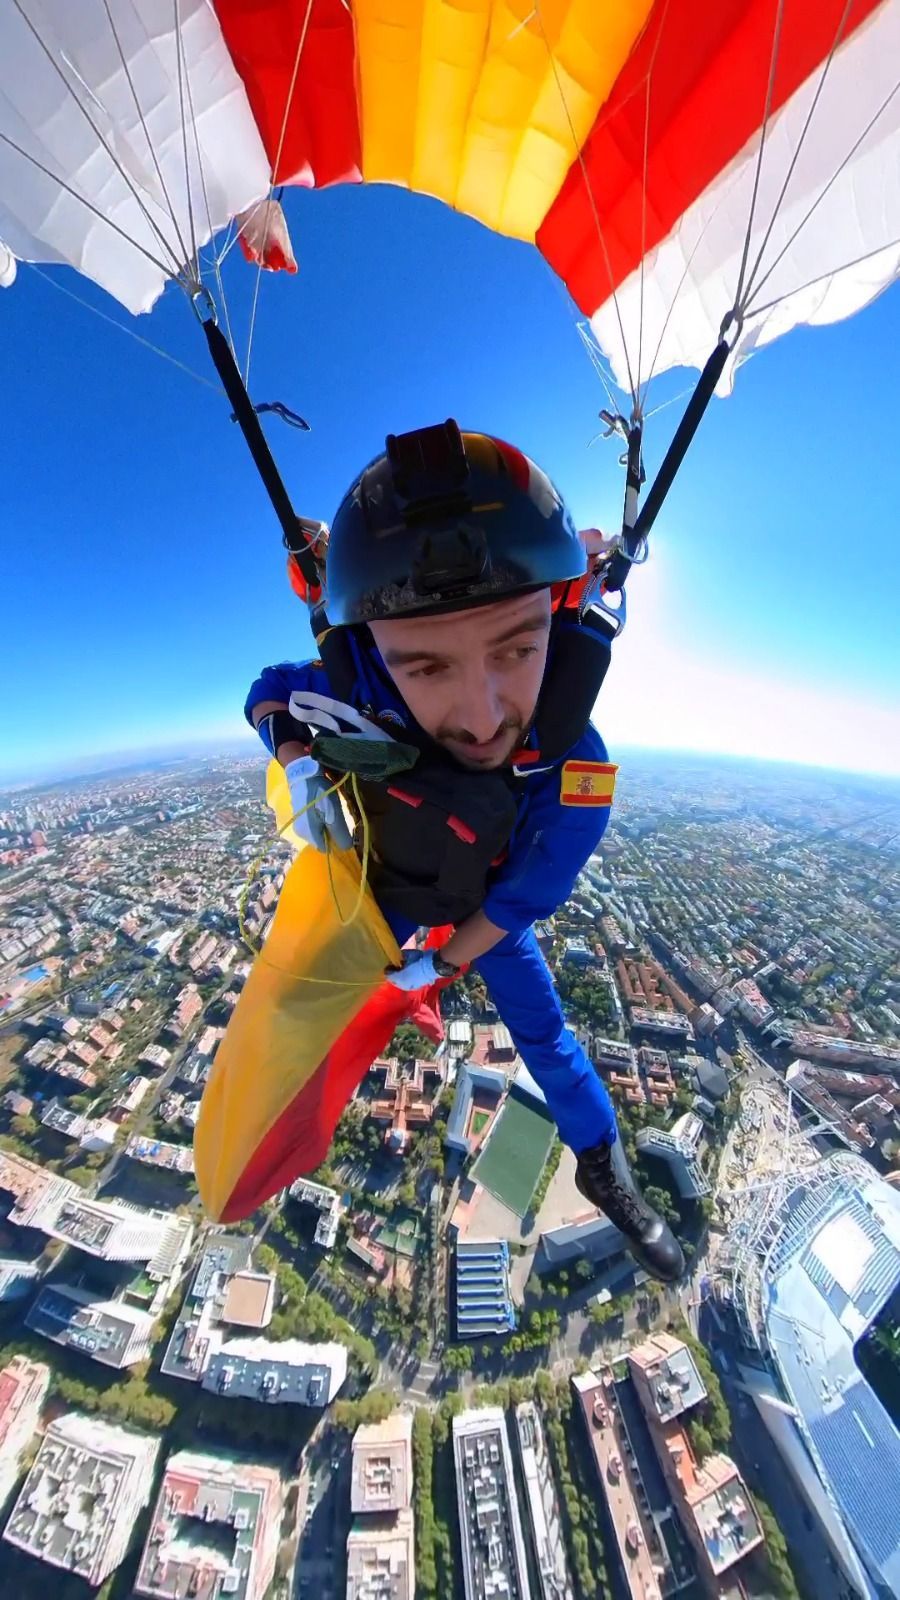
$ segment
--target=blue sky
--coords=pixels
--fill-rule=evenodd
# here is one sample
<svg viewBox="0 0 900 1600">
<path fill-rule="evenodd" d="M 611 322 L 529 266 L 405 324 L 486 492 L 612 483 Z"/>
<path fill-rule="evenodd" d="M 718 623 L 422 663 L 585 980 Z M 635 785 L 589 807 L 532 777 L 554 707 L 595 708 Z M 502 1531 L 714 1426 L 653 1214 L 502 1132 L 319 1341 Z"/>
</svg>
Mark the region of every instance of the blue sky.
<svg viewBox="0 0 900 1600">
<path fill-rule="evenodd" d="M 0 301 L 5 380 L 0 522 L 4 532 L 0 777 L 40 773 L 92 754 L 230 737 L 241 728 L 243 695 L 262 664 L 309 654 L 306 620 L 285 579 L 278 528 L 223 398 L 157 358 L 25 269 Z M 895 288 L 861 316 L 830 329 L 798 330 L 741 369 L 732 398 L 714 402 L 654 532 L 652 561 L 631 576 L 629 621 L 595 718 L 611 743 L 713 750 L 900 774 L 900 631 L 897 627 L 900 397 L 900 294 Z M 613 444 L 590 444 L 605 397 L 575 331 L 576 311 L 537 253 L 403 190 L 290 191 L 286 204 L 300 274 L 263 280 L 250 376 L 254 399 L 281 399 L 311 420 L 310 435 L 270 422 L 267 432 L 299 512 L 329 519 L 348 481 L 391 432 L 455 416 L 462 425 L 498 432 L 537 457 L 568 497 L 579 524 L 615 528 L 621 514 L 621 476 Z M 208 377 L 206 344 L 182 296 L 171 288 L 151 316 L 134 321 L 85 281 L 63 272 L 58 280 Z M 244 348 L 254 273 L 233 251 L 224 270 L 240 348 Z M 656 466 L 679 413 L 674 405 L 648 423 L 647 467 Z M 650 406 L 681 391 L 685 374 L 662 378 Z"/>
</svg>

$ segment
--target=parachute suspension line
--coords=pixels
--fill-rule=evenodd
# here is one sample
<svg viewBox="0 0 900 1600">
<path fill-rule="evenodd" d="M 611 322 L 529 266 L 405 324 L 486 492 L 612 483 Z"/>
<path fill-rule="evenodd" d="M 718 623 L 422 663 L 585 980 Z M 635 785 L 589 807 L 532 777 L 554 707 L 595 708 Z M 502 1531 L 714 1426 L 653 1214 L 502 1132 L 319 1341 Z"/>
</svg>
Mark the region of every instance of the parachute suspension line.
<svg viewBox="0 0 900 1600">
<path fill-rule="evenodd" d="M 176 41 L 176 57 L 185 177 L 185 188 L 191 243 L 191 254 L 189 264 L 191 276 L 188 280 L 188 287 L 193 290 L 201 285 L 191 182 L 185 98 L 185 73 L 183 44 L 180 25 L 180 0 L 173 0 L 173 23 Z"/>
<path fill-rule="evenodd" d="M 653 74 L 660 48 L 669 7 L 669 0 L 665 0 L 650 61 L 647 69 L 644 126 L 644 144 L 642 170 L 641 237 L 638 350 L 637 369 L 638 400 L 634 422 L 640 419 L 649 389 L 650 378 L 641 391 L 641 377 L 643 353 L 643 328 L 644 318 L 646 237 L 651 89 Z"/>
<path fill-rule="evenodd" d="M 762 264 L 763 257 L 789 186 L 826 81 L 828 73 L 837 50 L 854 0 L 846 0 L 836 31 L 799 138 L 765 233 L 747 282 L 742 311 L 746 311 L 752 296 L 756 277 Z"/>
<path fill-rule="evenodd" d="M 748 219 L 733 309 L 736 315 L 743 315 L 742 299 L 762 167 L 779 53 L 785 0 L 778 0 L 767 85 L 765 105 Z"/>
<path fill-rule="evenodd" d="M 593 367 L 601 381 L 612 412 L 618 412 L 618 401 L 613 393 L 610 380 L 602 364 L 602 353 L 597 346 L 589 325 L 580 320 L 576 324 L 576 329 Z M 559 284 L 559 279 L 554 276 L 554 280 Z"/>
<path fill-rule="evenodd" d="M 75 93 L 67 77 L 31 19 L 24 10 L 20 0 L 11 0 L 17 11 L 81 114 L 87 122 L 110 161 L 129 190 L 139 209 L 162 247 L 172 258 L 172 266 L 164 266 L 144 247 L 140 245 L 123 229 L 104 216 L 98 209 L 30 154 L 23 150 L 5 135 L 0 135 L 6 143 L 85 205 L 99 217 L 117 230 L 125 240 L 144 253 L 168 277 L 179 280 L 181 269 L 177 254 L 149 211 L 138 189 L 81 100 Z"/>
<path fill-rule="evenodd" d="M 228 304 L 221 272 L 220 259 L 215 247 L 214 230 L 204 169 L 190 79 L 190 75 L 186 73 L 187 94 L 198 169 L 206 214 L 214 271 L 218 292 L 218 302 L 222 307 L 228 341 L 234 356 L 235 344 L 230 319 Z M 198 280 L 202 279 L 199 252 L 197 262 Z"/>
<path fill-rule="evenodd" d="M 725 321 L 721 338 L 705 365 L 634 525 L 633 534 L 637 546 L 646 539 L 660 511 L 719 381 L 732 347 L 726 335 L 732 326 L 739 332 L 740 323 L 729 314 Z"/>
<path fill-rule="evenodd" d="M 880 255 L 886 250 L 900 248 L 900 234 L 897 237 L 871 251 L 862 254 L 845 263 L 844 271 L 862 265 Z M 785 296 L 777 296 L 761 305 L 754 302 L 751 313 L 755 316 L 761 316 L 779 305 Z M 834 275 L 830 270 L 807 280 L 790 293 L 800 293 L 825 281 Z"/>
<path fill-rule="evenodd" d="M 900 80 L 898 80 L 878 108 L 820 193 L 809 207 L 779 253 L 755 286 L 754 294 L 760 292 L 813 214 L 887 108 L 900 89 Z M 778 296 L 770 304 L 777 305 L 784 296 Z"/>
<path fill-rule="evenodd" d="M 154 145 L 151 139 L 129 64 L 121 43 L 115 22 L 111 12 L 109 0 L 102 0 L 119 57 L 141 125 L 153 165 L 177 235 L 183 257 L 187 262 L 188 254 L 187 247 L 161 168 Z"/>
<path fill-rule="evenodd" d="M 696 254 L 709 227 L 717 215 L 720 208 L 727 196 L 727 191 L 721 197 L 706 219 L 688 256 L 663 322 L 644 392 L 646 396 L 655 373 L 663 342 L 682 289 L 689 275 Z"/>
<path fill-rule="evenodd" d="M 157 267 L 166 278 L 178 281 L 177 263 L 173 253 L 174 272 L 172 265 L 167 265 L 108 216 L 77 190 L 0 130 L 0 140 L 88 210 L 100 221 L 111 228 L 131 246 Z M 170 250 L 167 240 L 161 235 L 163 245 Z"/>
<path fill-rule="evenodd" d="M 73 292 L 61 282 L 44 271 L 36 263 L 24 263 L 39 277 L 57 291 L 65 295 L 80 306 L 183 372 L 201 385 L 219 395 L 223 392 L 221 386 L 198 373 L 168 352 L 137 333 L 129 326 L 120 322 Z"/>
<path fill-rule="evenodd" d="M 563 111 L 568 124 L 574 150 L 578 161 L 598 238 L 612 289 L 612 297 L 625 358 L 628 382 L 635 414 L 638 409 L 638 392 L 636 387 L 617 293 L 608 249 L 585 158 L 575 128 L 555 57 L 552 50 L 546 30 L 539 0 L 534 9 L 550 63 Z"/>
<path fill-rule="evenodd" d="M 306 581 L 315 587 L 321 584 L 321 576 L 309 546 L 304 544 L 297 549 L 299 521 L 273 457 L 227 339 L 216 322 L 212 303 L 205 290 L 194 297 L 194 305 L 208 344 L 211 356 L 244 437 L 282 529 L 287 547 L 294 555 Z"/>
<path fill-rule="evenodd" d="M 307 0 L 307 6 L 297 45 L 291 78 L 286 99 L 277 149 L 271 175 L 273 181 L 279 170 L 291 107 L 296 88 L 300 64 L 311 19 L 314 0 Z M 268 242 L 271 212 L 267 212 L 253 293 L 244 376 L 244 387 L 249 387 L 250 366 L 263 264 Z"/>
</svg>

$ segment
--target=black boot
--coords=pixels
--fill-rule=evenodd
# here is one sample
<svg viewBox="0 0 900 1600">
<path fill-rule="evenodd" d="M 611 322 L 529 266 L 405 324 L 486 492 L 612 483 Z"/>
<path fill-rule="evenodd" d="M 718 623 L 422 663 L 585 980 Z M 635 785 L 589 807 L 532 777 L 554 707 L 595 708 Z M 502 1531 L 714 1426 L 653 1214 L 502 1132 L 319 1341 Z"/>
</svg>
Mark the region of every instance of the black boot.
<svg viewBox="0 0 900 1600">
<path fill-rule="evenodd" d="M 620 1139 L 611 1144 L 601 1143 L 579 1153 L 577 1157 L 576 1184 L 582 1195 L 604 1213 L 624 1233 L 631 1255 L 653 1277 L 667 1283 L 676 1281 L 683 1275 L 685 1264 L 681 1246 L 666 1222 L 644 1200 L 632 1174 Z"/>
</svg>

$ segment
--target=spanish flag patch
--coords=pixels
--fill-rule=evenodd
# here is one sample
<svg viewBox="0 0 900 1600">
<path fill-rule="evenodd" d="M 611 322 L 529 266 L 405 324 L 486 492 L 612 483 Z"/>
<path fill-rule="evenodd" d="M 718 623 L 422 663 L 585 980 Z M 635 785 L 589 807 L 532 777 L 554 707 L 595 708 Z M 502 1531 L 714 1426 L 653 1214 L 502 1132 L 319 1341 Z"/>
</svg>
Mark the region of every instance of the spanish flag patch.
<svg viewBox="0 0 900 1600">
<path fill-rule="evenodd" d="M 561 779 L 560 804 L 575 806 L 609 806 L 612 802 L 618 768 L 615 764 L 578 761 L 568 761 L 562 766 Z"/>
</svg>

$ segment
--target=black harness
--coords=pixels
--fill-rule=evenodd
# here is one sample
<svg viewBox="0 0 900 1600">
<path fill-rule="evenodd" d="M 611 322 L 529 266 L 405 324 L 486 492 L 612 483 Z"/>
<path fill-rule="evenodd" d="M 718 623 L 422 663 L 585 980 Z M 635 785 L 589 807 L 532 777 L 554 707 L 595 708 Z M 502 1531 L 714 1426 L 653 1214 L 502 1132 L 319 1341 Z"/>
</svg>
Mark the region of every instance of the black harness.
<svg viewBox="0 0 900 1600">
<path fill-rule="evenodd" d="M 425 735 L 404 731 L 399 737 L 417 750 L 410 770 L 377 779 L 357 773 L 356 784 L 361 804 L 354 844 L 360 849 L 362 813 L 368 821 L 370 848 L 369 878 L 378 903 L 423 927 L 462 922 L 483 905 L 491 870 L 501 863 L 512 833 L 529 775 L 558 763 L 584 734 L 609 664 L 615 626 L 598 609 L 568 616 L 561 606 L 551 626 L 551 655 L 534 720 L 535 747 L 521 752 L 512 768 L 482 773 L 465 771 Z M 334 697 L 358 709 L 359 683 L 346 629 L 325 627 L 316 641 Z M 332 779 L 354 769 L 351 740 L 344 740 L 336 757 L 334 742 L 323 739 L 314 752 Z M 365 714 L 393 735 L 392 720 L 364 707 Z M 363 649 L 372 648 L 368 630 L 360 630 L 356 638 Z M 348 785 L 343 792 L 355 810 Z"/>
</svg>

